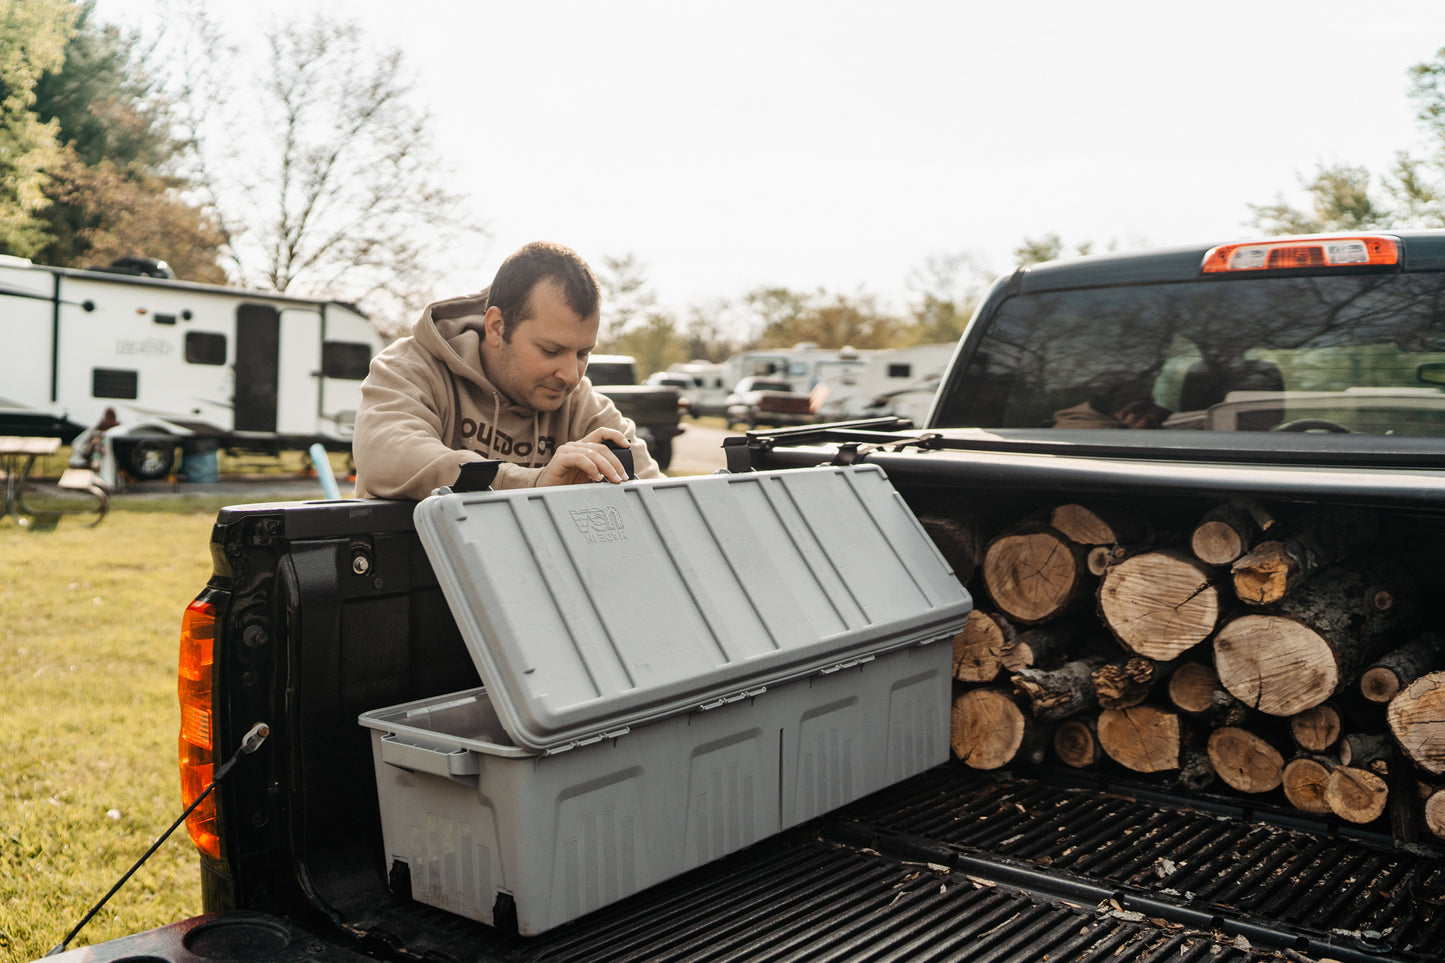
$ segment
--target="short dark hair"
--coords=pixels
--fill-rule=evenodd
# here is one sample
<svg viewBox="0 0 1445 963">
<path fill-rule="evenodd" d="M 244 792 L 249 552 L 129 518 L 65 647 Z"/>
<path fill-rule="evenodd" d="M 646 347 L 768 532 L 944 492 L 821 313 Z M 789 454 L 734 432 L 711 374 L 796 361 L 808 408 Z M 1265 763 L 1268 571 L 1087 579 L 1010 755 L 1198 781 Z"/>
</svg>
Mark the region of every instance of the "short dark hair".
<svg viewBox="0 0 1445 963">
<path fill-rule="evenodd" d="M 562 245 L 548 242 L 531 242 L 506 258 L 498 270 L 489 292 L 488 307 L 496 306 L 503 315 L 502 337 L 509 342 L 516 326 L 532 316 L 531 293 L 538 283 L 551 280 L 558 285 L 568 306 L 582 318 L 587 319 L 598 314 L 600 297 L 598 283 L 590 267 L 577 253 Z"/>
</svg>

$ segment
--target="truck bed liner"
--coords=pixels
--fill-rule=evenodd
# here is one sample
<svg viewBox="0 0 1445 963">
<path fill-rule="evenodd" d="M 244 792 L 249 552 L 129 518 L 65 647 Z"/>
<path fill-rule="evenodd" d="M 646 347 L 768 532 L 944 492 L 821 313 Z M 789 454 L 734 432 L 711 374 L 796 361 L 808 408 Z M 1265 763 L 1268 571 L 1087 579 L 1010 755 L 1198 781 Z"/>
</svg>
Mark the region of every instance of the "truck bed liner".
<svg viewBox="0 0 1445 963">
<path fill-rule="evenodd" d="M 1040 772 L 1037 778 L 978 773 L 950 763 L 812 823 L 534 939 L 518 939 L 399 897 L 369 904 L 351 924 L 374 942 L 411 958 L 526 961 L 1031 960 L 1243 961 L 1273 959 L 1420 962 L 1436 959 L 1445 938 L 1445 914 L 1416 909 L 1445 903 L 1445 859 L 1435 846 L 1403 849 L 1326 826 L 1292 826 L 1284 811 L 1230 812 L 1185 806 L 1142 785 L 1092 785 L 1061 772 Z"/>
</svg>

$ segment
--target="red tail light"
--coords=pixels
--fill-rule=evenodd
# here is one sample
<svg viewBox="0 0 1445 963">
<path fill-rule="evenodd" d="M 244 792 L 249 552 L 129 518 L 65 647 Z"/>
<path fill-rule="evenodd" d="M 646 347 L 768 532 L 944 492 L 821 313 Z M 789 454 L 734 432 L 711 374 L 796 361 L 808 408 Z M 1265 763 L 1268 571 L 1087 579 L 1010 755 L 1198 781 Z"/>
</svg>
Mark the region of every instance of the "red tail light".
<svg viewBox="0 0 1445 963">
<path fill-rule="evenodd" d="M 213 730 L 213 652 L 216 613 L 214 604 L 197 599 L 186 608 L 182 621 L 178 665 L 178 696 L 180 707 L 179 759 L 183 806 L 190 806 L 212 781 L 215 764 Z M 187 818 L 187 829 L 194 843 L 203 854 L 220 858 L 220 842 L 217 829 L 215 803 L 213 795 L 207 797 Z"/>
</svg>

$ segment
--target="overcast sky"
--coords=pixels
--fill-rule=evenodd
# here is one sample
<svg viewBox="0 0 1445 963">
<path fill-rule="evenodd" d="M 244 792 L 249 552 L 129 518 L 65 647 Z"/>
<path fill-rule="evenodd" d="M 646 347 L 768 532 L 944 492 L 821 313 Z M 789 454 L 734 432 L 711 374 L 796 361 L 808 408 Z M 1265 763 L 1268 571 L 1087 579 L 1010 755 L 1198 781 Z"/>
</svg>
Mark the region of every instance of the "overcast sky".
<svg viewBox="0 0 1445 963">
<path fill-rule="evenodd" d="M 591 261 L 634 253 L 665 304 L 674 309 L 771 285 L 903 298 L 908 274 L 932 256 L 969 252 L 1000 274 L 1023 239 L 1056 232 L 1068 244 L 1129 247 L 1239 239 L 1252 203 L 1268 203 L 1321 164 L 1347 163 L 1384 171 L 1397 150 L 1419 147 L 1419 132 L 1406 100 L 1406 70 L 1445 47 L 1445 1 L 1425 0 L 1200 3 L 1045 0 L 1023 3 L 813 0 L 493 2 L 489 0 L 229 0 L 212 8 L 229 11 L 237 41 L 283 11 L 295 18 L 316 10 L 358 19 L 376 41 L 402 47 L 435 119 L 439 146 L 489 229 L 490 239 L 465 257 L 475 267 L 437 279 L 439 296 L 487 284 L 501 258 L 529 239 L 570 244 Z M 166 9 L 162 2 L 100 0 L 103 19 L 141 26 Z"/>
</svg>

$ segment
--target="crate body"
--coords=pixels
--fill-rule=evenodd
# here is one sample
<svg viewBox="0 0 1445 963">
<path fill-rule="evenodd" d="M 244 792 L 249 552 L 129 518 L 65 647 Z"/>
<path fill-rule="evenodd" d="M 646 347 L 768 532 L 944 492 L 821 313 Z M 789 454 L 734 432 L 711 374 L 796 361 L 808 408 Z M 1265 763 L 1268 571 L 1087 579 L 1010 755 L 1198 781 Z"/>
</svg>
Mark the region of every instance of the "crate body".
<svg viewBox="0 0 1445 963">
<path fill-rule="evenodd" d="M 952 638 L 968 615 L 970 599 L 880 472 L 867 466 L 531 491 L 437 496 L 418 505 L 417 526 L 485 686 L 361 715 L 371 734 L 388 864 L 406 862 L 415 899 L 491 924 L 512 913 L 521 934 L 540 933 L 947 760 Z"/>
</svg>

